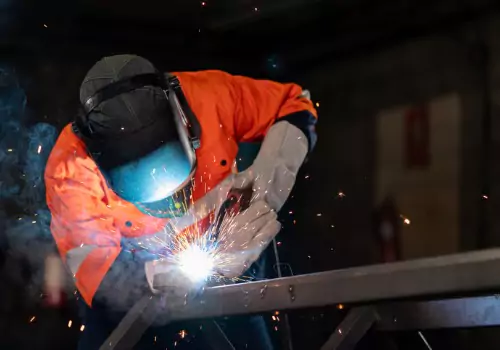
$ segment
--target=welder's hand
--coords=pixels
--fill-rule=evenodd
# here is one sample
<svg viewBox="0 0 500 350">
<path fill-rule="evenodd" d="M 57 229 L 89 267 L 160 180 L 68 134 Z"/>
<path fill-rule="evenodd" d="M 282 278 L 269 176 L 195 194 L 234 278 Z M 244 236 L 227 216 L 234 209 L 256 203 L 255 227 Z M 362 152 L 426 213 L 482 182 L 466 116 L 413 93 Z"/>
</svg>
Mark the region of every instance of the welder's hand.
<svg viewBox="0 0 500 350">
<path fill-rule="evenodd" d="M 145 272 L 149 287 L 154 294 L 158 294 L 168 289 L 168 293 L 181 297 L 185 296 L 190 291 L 195 289 L 196 287 L 190 279 L 186 278 L 175 263 L 167 260 L 156 260 L 152 261 L 145 262 Z M 162 283 L 162 290 L 154 289 L 154 277 L 159 274 L 163 274 Z"/>
<path fill-rule="evenodd" d="M 294 185 L 298 171 L 304 160 L 308 151 L 308 142 L 303 132 L 293 125 L 284 121 L 275 124 L 269 129 L 256 159 L 252 165 L 247 170 L 235 175 L 233 187 L 237 189 L 245 188 L 251 185 L 253 188 L 253 201 L 260 200 L 264 201 L 274 210 L 279 211 L 287 199 Z"/>
<path fill-rule="evenodd" d="M 281 225 L 277 220 L 276 212 L 264 201 L 260 200 L 253 202 L 248 209 L 232 217 L 226 217 L 221 226 L 219 241 L 219 251 L 215 263 L 217 271 L 226 277 L 231 278 L 237 277 L 242 275 L 252 263 L 256 261 L 261 254 L 281 229 Z"/>
</svg>

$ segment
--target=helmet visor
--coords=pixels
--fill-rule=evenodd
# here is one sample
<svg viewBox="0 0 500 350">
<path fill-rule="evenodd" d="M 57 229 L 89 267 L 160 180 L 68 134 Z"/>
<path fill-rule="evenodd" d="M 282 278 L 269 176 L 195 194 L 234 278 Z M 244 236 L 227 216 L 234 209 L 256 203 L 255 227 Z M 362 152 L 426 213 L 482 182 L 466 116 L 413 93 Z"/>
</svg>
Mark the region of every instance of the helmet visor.
<svg viewBox="0 0 500 350">
<path fill-rule="evenodd" d="M 162 213 L 161 217 L 165 217 L 182 215 L 187 208 L 191 192 L 190 188 L 196 165 L 194 153 L 191 149 L 185 147 L 181 141 L 172 141 L 161 146 L 156 150 L 141 158 L 106 171 L 104 175 L 107 179 L 109 185 L 118 196 L 136 205 L 140 210 L 145 211 L 150 215 L 157 216 Z"/>
</svg>

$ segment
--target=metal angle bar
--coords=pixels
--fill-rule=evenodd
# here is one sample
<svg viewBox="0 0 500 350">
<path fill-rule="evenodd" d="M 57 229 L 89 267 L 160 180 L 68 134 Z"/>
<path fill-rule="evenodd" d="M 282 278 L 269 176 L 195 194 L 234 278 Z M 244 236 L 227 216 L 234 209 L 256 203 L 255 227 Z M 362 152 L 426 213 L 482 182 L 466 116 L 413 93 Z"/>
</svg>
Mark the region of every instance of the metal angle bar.
<svg viewBox="0 0 500 350">
<path fill-rule="evenodd" d="M 143 296 L 126 315 L 99 349 L 102 350 L 127 350 L 132 349 L 140 340 L 145 331 L 152 325 L 158 315 L 158 311 L 165 306 L 160 296 Z M 204 320 L 202 323 L 207 332 L 205 332 L 206 341 L 211 348 L 215 350 L 234 350 L 235 348 L 215 320 Z"/>
<path fill-rule="evenodd" d="M 500 289 L 500 274 L 498 268 L 500 261 L 500 248 L 460 254 L 380 265 L 376 265 L 281 278 L 277 279 L 208 288 L 197 298 L 184 305 L 171 307 L 167 305 L 173 320 L 213 317 L 225 315 L 242 314 L 311 307 L 318 307 L 340 303 L 360 303 L 399 298 L 425 296 Z M 157 275 L 154 282 L 155 288 L 161 289 L 165 282 L 165 276 Z"/>
<path fill-rule="evenodd" d="M 351 310 L 350 311 L 328 340 L 321 348 L 321 350 L 353 350 L 359 341 L 373 325 L 378 320 L 375 311 L 370 307 L 359 307 Z"/>
<path fill-rule="evenodd" d="M 157 315 L 158 303 L 161 298 L 154 296 L 143 296 L 129 311 L 116 328 L 99 349 L 100 350 L 131 350 L 135 344 L 138 343 L 144 333 L 154 321 Z"/>
<path fill-rule="evenodd" d="M 283 316 L 284 327 L 284 331 L 282 335 L 282 344 L 283 350 L 293 350 L 292 333 L 289 318 L 287 312 Z M 279 278 L 283 278 L 282 274 L 281 265 L 278 248 L 276 238 L 273 238 L 273 250 L 276 263 L 276 268 Z"/>
<path fill-rule="evenodd" d="M 500 296 L 490 296 L 462 298 L 412 302 L 399 302 L 377 305 L 376 309 L 379 316 L 379 321 L 376 329 L 386 331 L 409 330 L 437 329 L 448 328 L 465 328 L 495 326 L 500 326 Z"/>
<path fill-rule="evenodd" d="M 235 350 L 235 348 L 224 332 L 219 325 L 215 320 L 205 320 L 201 322 L 205 331 L 205 339 L 211 350 Z"/>
<path fill-rule="evenodd" d="M 424 335 L 421 331 L 418 331 L 418 334 L 419 336 L 422 340 L 426 346 L 428 350 L 432 350 L 432 348 L 429 343 L 425 336 Z"/>
</svg>

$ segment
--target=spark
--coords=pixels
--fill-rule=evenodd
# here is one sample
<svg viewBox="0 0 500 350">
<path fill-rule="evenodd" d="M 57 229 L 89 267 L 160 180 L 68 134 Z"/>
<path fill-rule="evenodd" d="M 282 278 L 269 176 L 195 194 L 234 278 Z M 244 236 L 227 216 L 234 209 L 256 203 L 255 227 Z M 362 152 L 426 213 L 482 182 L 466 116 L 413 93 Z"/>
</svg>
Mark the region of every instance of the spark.
<svg viewBox="0 0 500 350">
<path fill-rule="evenodd" d="M 278 331 L 278 327 L 276 325 L 274 328 L 275 331 Z"/>
<path fill-rule="evenodd" d="M 338 331 L 339 334 L 342 334 L 342 329 L 339 328 Z"/>
<path fill-rule="evenodd" d="M 187 332 L 186 330 L 182 330 L 179 332 L 179 336 L 182 338 L 180 339 L 184 339 L 188 333 Z"/>
<path fill-rule="evenodd" d="M 257 6 L 256 8 L 255 6 L 254 11 L 257 12 L 258 10 Z"/>
<path fill-rule="evenodd" d="M 38 154 L 40 154 L 42 150 L 42 145 L 39 145 L 37 151 Z"/>
<path fill-rule="evenodd" d="M 68 324 L 68 328 L 71 328 L 72 324 L 72 320 L 69 320 Z"/>
<path fill-rule="evenodd" d="M 199 282 L 205 280 L 212 274 L 213 268 L 213 261 L 212 257 L 209 252 L 202 250 L 199 246 L 193 245 L 179 254 L 178 259 L 180 268 L 186 276 L 194 282 Z"/>
<path fill-rule="evenodd" d="M 482 198 L 486 200 L 490 199 L 489 198 L 487 195 L 483 195 Z"/>
<path fill-rule="evenodd" d="M 34 322 L 36 318 L 34 315 L 33 318 L 32 316 L 29 322 L 30 323 Z"/>
<path fill-rule="evenodd" d="M 402 222 L 406 225 L 410 225 L 411 224 L 411 220 L 403 215 L 400 215 L 400 218 L 404 221 Z"/>
<path fill-rule="evenodd" d="M 80 331 L 83 332 L 85 328 L 85 325 L 83 325 L 80 327 Z"/>
<path fill-rule="evenodd" d="M 276 316 L 273 315 L 272 318 L 273 321 L 276 321 Z"/>
<path fill-rule="evenodd" d="M 13 149 L 9 149 L 6 151 L 10 152 L 13 152 Z"/>
<path fill-rule="evenodd" d="M 44 27 L 47 28 L 48 28 L 47 24 L 43 24 Z"/>
<path fill-rule="evenodd" d="M 320 213 L 318 213 L 317 216 L 320 217 L 323 215 Z"/>
<path fill-rule="evenodd" d="M 201 2 L 202 7 L 203 6 L 206 6 L 206 2 L 202 1 L 204 2 Z"/>
<path fill-rule="evenodd" d="M 311 176 L 307 175 L 306 174 L 305 179 L 307 179 Z"/>
<path fill-rule="evenodd" d="M 275 315 L 279 315 L 280 314 L 279 311 L 275 311 Z"/>
<path fill-rule="evenodd" d="M 344 192 L 343 191 L 339 191 L 337 195 L 339 198 L 344 198 L 346 196 Z"/>
<path fill-rule="evenodd" d="M 317 106 L 315 107 L 320 107 L 320 103 L 318 102 L 317 101 L 315 105 Z"/>
<path fill-rule="evenodd" d="M 338 310 L 340 310 L 344 309 L 344 305 L 342 304 L 338 304 L 337 307 Z"/>
<path fill-rule="evenodd" d="M 246 280 L 244 276 L 230 279 L 225 278 L 222 273 L 226 267 L 232 265 L 237 256 L 222 253 L 234 248 L 245 249 L 247 245 L 236 246 L 232 233 L 236 224 L 234 218 L 237 213 L 230 213 L 226 215 L 220 226 L 218 232 L 214 229 L 218 207 L 214 205 L 205 205 L 197 210 L 194 216 L 194 222 L 208 222 L 208 230 L 206 225 L 192 225 L 187 228 L 183 227 L 177 227 L 177 220 L 171 220 L 168 227 L 163 234 L 154 235 L 148 240 L 142 242 L 141 248 L 155 255 L 157 259 L 172 263 L 178 267 L 179 272 L 187 276 L 192 282 L 197 283 L 212 281 L 224 283 L 230 281 L 234 282 Z M 184 198 L 181 208 L 187 212 L 193 203 L 192 198 Z M 175 215 L 173 210 L 168 209 L 162 212 L 150 214 L 156 216 L 160 215 L 168 217 Z"/>
</svg>

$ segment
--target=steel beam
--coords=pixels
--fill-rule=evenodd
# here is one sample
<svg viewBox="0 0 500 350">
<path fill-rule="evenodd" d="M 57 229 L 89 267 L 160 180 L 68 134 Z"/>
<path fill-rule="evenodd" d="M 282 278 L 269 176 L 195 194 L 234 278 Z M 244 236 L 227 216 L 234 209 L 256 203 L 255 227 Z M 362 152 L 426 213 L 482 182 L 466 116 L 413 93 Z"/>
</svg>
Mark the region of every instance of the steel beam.
<svg viewBox="0 0 500 350">
<path fill-rule="evenodd" d="M 204 292 L 195 298 L 187 300 L 172 300 L 159 308 L 157 303 L 164 304 L 162 296 L 147 297 L 138 302 L 129 312 L 101 349 L 106 350 L 131 349 L 154 319 L 158 310 L 167 315 L 169 321 L 203 318 L 209 318 L 227 315 L 256 313 L 270 311 L 324 306 L 342 303 L 375 303 L 402 298 L 445 296 L 449 298 L 460 293 L 500 291 L 500 274 L 497 269 L 500 264 L 500 249 L 487 250 L 418 260 L 324 272 L 262 281 L 207 288 Z M 388 330 L 403 329 L 422 329 L 429 328 L 495 325 L 500 324 L 500 305 L 497 297 L 457 299 L 416 303 L 395 303 L 377 306 L 375 310 L 381 317 L 380 329 Z M 167 276 L 157 275 L 154 281 L 154 287 L 162 291 Z M 364 333 L 355 328 L 348 339 L 340 344 L 351 344 L 351 340 Z M 451 317 L 440 315 L 436 310 L 451 313 Z M 413 319 L 416 311 L 420 319 Z M 335 336 L 333 342 L 337 342 L 339 336 Z M 357 324 L 368 325 L 368 321 Z"/>
<path fill-rule="evenodd" d="M 208 288 L 198 297 L 187 303 L 176 303 L 171 307 L 167 305 L 173 321 L 197 318 L 215 317 L 225 315 L 256 313 L 270 311 L 324 306 L 340 303 L 362 303 L 401 298 L 440 295 L 454 295 L 466 292 L 474 292 L 500 290 L 500 274 L 497 269 L 500 264 L 500 249 L 487 250 L 418 260 L 324 272 L 269 280 Z M 165 276 L 157 275 L 154 282 L 156 288 L 161 290 L 166 281 Z"/>
<path fill-rule="evenodd" d="M 495 326 L 500 326 L 500 295 L 495 296 L 475 297 L 412 302 L 412 301 L 389 303 L 375 306 L 379 319 L 377 325 L 377 329 L 386 331 L 409 330 L 417 330 L 451 328 L 465 328 Z"/>
</svg>

